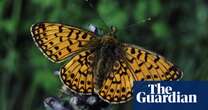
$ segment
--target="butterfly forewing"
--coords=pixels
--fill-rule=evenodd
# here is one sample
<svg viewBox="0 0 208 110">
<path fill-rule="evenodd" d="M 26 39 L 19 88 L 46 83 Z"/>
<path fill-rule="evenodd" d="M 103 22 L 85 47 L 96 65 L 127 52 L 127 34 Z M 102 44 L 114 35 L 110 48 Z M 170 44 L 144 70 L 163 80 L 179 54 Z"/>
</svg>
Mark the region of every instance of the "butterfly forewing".
<svg viewBox="0 0 208 110">
<path fill-rule="evenodd" d="M 93 72 L 92 74 L 93 69 L 93 65 L 95 56 L 94 52 L 93 52 L 89 50 L 81 52 L 72 58 L 65 66 L 61 68 L 60 75 L 63 82 L 69 89 L 77 93 L 86 94 L 92 94 L 93 90 Z"/>
<path fill-rule="evenodd" d="M 92 32 L 83 30 L 75 27 L 63 25 L 64 24 L 48 23 L 39 23 L 37 24 L 36 24 L 31 27 L 31 31 L 33 38 L 37 45 L 40 49 L 51 61 L 55 62 L 59 62 L 64 60 L 65 59 L 73 53 L 77 52 L 84 48 L 88 43 L 90 40 L 94 38 L 94 34 Z"/>
<path fill-rule="evenodd" d="M 125 49 L 124 49 L 126 52 L 126 60 L 130 67 L 133 73 L 134 75 L 135 73 L 136 79 L 134 80 L 157 80 L 155 81 L 162 80 L 177 80 L 181 78 L 182 76 L 182 72 L 174 65 L 163 57 L 157 54 L 144 49 L 140 47 L 128 44 L 125 44 Z"/>
</svg>

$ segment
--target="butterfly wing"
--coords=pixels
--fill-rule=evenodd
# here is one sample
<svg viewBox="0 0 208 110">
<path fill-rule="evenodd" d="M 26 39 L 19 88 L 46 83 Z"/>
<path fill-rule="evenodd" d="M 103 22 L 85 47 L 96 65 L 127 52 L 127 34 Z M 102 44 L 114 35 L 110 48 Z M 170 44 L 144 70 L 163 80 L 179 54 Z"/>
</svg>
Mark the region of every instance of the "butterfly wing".
<svg viewBox="0 0 208 110">
<path fill-rule="evenodd" d="M 124 53 L 126 53 L 122 58 L 115 62 L 115 63 L 112 70 L 107 78 L 104 82 L 102 87 L 98 93 L 101 98 L 106 101 L 113 104 L 122 103 L 129 101 L 132 97 L 132 93 L 133 81 L 136 80 L 152 80 L 150 81 L 157 80 L 176 80 L 181 78 L 182 74 L 182 72 L 175 66 L 163 57 L 159 55 L 139 47 L 132 45 L 128 44 L 124 44 Z"/>
<path fill-rule="evenodd" d="M 107 78 L 103 83 L 103 85 L 101 89 L 99 90 L 98 94 L 101 98 L 107 102 L 115 104 L 119 103 L 123 103 L 131 99 L 132 98 L 132 94 L 133 78 L 132 74 L 129 69 L 124 60 L 125 59 L 121 59 L 117 61 L 116 61 L 111 72 L 110 72 L 108 77 Z"/>
<path fill-rule="evenodd" d="M 177 80 L 181 78 L 183 73 L 174 65 L 163 57 L 155 53 L 149 51 L 137 46 L 128 44 L 125 44 L 124 49 L 124 50 L 126 53 L 126 61 L 129 65 L 134 76 L 135 80 L 151 80 L 155 81 L 160 80 Z"/>
<path fill-rule="evenodd" d="M 64 24 L 48 23 L 40 23 L 33 25 L 31 28 L 31 33 L 34 40 L 37 45 L 44 54 L 45 55 L 52 61 L 55 62 L 60 62 L 62 61 L 74 53 L 79 51 L 84 48 L 88 44 L 91 39 L 95 38 L 93 33 L 92 32 L 83 30 L 75 27 L 63 25 Z"/>
<path fill-rule="evenodd" d="M 60 76 L 63 83 L 71 90 L 77 93 L 86 94 L 91 94 L 93 91 L 93 71 L 93 62 L 95 58 L 95 53 L 89 50 L 87 50 L 79 53 L 73 57 L 72 58 L 65 66 L 61 68 L 60 72 Z"/>
</svg>

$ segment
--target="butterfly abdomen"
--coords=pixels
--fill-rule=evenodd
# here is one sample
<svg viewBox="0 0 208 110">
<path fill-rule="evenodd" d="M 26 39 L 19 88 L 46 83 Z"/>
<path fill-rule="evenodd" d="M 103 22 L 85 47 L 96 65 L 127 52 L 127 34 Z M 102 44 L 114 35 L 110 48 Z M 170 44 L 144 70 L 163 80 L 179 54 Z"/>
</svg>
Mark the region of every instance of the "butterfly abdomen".
<svg viewBox="0 0 208 110">
<path fill-rule="evenodd" d="M 106 41 L 105 44 L 102 44 L 101 42 L 102 47 L 101 45 L 99 49 L 98 48 L 97 55 L 95 55 L 99 57 L 97 57 L 96 66 L 94 71 L 95 81 L 95 89 L 98 90 L 103 86 L 104 81 L 108 76 L 109 78 L 111 74 L 110 74 L 114 64 L 116 60 L 120 59 L 121 57 L 121 50 L 119 46 L 118 45 L 111 42 L 107 43 Z"/>
</svg>

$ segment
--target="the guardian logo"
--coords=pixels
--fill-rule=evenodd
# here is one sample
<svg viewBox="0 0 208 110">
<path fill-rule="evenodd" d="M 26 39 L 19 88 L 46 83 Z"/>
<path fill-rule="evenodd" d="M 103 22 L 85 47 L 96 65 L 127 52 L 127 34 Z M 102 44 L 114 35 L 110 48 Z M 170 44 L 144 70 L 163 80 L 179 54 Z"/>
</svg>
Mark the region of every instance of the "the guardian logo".
<svg viewBox="0 0 208 110">
<path fill-rule="evenodd" d="M 170 86 L 161 86 L 160 82 L 155 84 L 149 84 L 148 83 L 147 88 L 149 92 L 141 92 L 141 91 L 136 94 L 136 98 L 137 102 L 142 103 L 197 103 L 197 95 L 195 94 L 189 94 L 179 92 L 181 91 L 176 91 Z"/>
</svg>

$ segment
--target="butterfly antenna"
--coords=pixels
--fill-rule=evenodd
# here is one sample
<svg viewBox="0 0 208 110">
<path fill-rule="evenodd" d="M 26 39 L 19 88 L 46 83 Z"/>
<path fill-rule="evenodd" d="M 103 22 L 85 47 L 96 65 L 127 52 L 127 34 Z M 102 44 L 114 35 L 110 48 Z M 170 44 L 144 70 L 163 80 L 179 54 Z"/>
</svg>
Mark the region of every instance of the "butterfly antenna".
<svg viewBox="0 0 208 110">
<path fill-rule="evenodd" d="M 97 16 L 101 21 L 105 28 L 105 30 L 106 28 L 108 32 L 110 30 L 108 25 L 107 24 L 102 18 L 101 16 L 98 12 L 90 1 L 91 0 L 85 0 L 88 4 L 91 9 L 95 11 L 95 13 Z"/>
<path fill-rule="evenodd" d="M 127 26 L 124 28 L 118 29 L 121 30 L 125 30 L 134 26 L 147 22 L 152 20 L 152 17 L 150 17 L 146 19 L 139 21 L 141 20 L 136 20 L 136 22 Z"/>
</svg>

